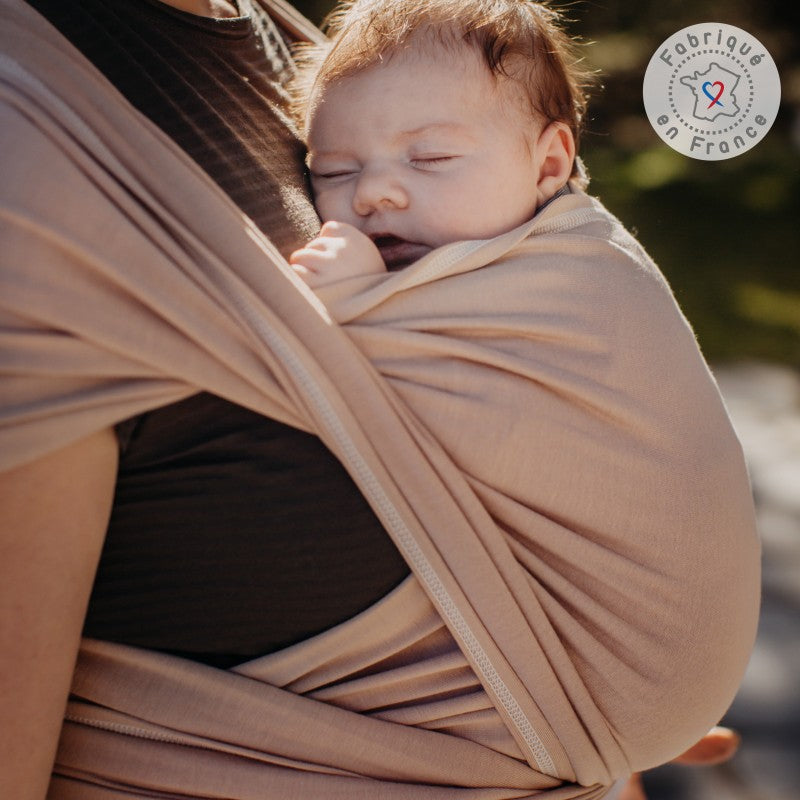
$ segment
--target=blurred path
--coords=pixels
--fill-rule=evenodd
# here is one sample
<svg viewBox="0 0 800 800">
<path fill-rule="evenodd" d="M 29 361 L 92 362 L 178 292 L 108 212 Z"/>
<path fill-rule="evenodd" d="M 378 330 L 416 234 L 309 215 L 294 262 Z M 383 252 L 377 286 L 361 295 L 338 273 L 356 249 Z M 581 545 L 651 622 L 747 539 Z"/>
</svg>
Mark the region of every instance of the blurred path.
<svg viewBox="0 0 800 800">
<path fill-rule="evenodd" d="M 764 588 L 761 620 L 756 647 L 741 689 L 724 722 L 742 732 L 743 742 L 740 751 L 731 763 L 713 768 L 667 766 L 649 773 L 646 780 L 650 800 L 800 800 L 800 374 L 787 368 L 758 364 L 718 367 L 714 372 L 745 451 L 753 485 L 763 549 Z"/>
</svg>

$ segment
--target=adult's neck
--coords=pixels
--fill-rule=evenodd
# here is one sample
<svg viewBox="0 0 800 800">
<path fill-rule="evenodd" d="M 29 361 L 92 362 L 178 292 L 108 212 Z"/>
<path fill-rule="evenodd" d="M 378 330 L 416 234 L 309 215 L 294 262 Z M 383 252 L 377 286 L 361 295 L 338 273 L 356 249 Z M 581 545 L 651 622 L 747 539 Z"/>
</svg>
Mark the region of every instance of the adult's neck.
<svg viewBox="0 0 800 800">
<path fill-rule="evenodd" d="M 201 16 L 217 18 L 232 18 L 240 16 L 238 9 L 232 0 L 160 0 L 163 2 L 177 9 Z"/>
</svg>

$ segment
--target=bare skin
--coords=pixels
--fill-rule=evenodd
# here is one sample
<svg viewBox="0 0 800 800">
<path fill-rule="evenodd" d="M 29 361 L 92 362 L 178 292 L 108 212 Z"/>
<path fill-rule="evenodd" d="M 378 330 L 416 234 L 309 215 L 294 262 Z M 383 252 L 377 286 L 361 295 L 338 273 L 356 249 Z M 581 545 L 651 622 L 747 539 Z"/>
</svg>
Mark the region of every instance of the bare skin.
<svg viewBox="0 0 800 800">
<path fill-rule="evenodd" d="M 86 608 L 109 517 L 117 468 L 117 442 L 112 430 L 106 430 L 0 476 L 0 674 L 0 796 L 22 800 L 40 800 L 45 797 L 83 625 Z"/>
<path fill-rule="evenodd" d="M 488 239 L 508 231 L 530 219 L 538 207 L 568 182 L 576 148 L 569 127 L 561 122 L 546 120 L 523 109 L 522 91 L 514 81 L 494 77 L 476 50 L 467 44 L 442 54 L 424 37 L 392 56 L 320 87 L 311 98 L 307 118 L 308 162 L 316 209 L 325 225 L 320 235 L 289 257 L 298 274 L 313 288 L 348 277 L 402 269 L 441 245 L 465 239 Z"/>
</svg>

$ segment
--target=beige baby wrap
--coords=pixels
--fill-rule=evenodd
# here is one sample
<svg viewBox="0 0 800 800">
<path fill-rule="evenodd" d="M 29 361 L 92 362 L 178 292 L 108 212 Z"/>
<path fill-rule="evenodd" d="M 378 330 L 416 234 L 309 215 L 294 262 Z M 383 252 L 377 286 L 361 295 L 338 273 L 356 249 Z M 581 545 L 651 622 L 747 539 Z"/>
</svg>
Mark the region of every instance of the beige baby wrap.
<svg viewBox="0 0 800 800">
<path fill-rule="evenodd" d="M 398 589 L 361 615 L 307 642 L 228 671 L 116 645 L 84 642 L 51 790 L 51 798 L 476 798 L 598 798 L 613 778 L 663 761 L 698 739 L 724 713 L 742 676 L 757 622 L 759 562 L 750 491 L 742 455 L 712 378 L 665 282 L 649 259 L 599 203 L 579 192 L 555 200 L 531 222 L 495 240 L 446 245 L 400 273 L 348 280 L 327 288 L 319 301 L 295 276 L 261 233 L 183 153 L 133 109 L 62 37 L 20 0 L 0 0 L 0 270 L 0 468 L 11 468 L 127 417 L 205 390 L 320 436 L 349 471 L 413 571 Z"/>
</svg>

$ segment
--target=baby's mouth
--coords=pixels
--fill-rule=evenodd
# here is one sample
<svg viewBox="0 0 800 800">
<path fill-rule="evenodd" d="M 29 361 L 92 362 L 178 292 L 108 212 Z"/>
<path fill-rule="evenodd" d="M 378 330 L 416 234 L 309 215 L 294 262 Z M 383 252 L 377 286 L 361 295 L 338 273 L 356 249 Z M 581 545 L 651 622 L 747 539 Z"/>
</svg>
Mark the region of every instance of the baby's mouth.
<svg viewBox="0 0 800 800">
<path fill-rule="evenodd" d="M 431 247 L 420 243 L 411 242 L 391 234 L 380 233 L 369 236 L 377 247 L 389 271 L 402 269 L 431 251 Z"/>
</svg>

